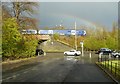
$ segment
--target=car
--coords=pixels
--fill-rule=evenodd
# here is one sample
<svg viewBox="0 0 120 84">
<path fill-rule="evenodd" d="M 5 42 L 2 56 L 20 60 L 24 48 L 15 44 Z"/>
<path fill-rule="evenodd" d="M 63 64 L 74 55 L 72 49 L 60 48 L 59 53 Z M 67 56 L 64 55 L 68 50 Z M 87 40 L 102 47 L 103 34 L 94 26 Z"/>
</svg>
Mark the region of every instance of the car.
<svg viewBox="0 0 120 84">
<path fill-rule="evenodd" d="M 80 51 L 76 50 L 69 50 L 71 51 L 66 51 L 65 50 L 64 55 L 73 55 L 78 56 L 82 53 Z"/>
<path fill-rule="evenodd" d="M 97 53 L 98 54 L 102 53 L 104 55 L 108 55 L 112 53 L 112 50 L 108 48 L 100 48 Z"/>
<path fill-rule="evenodd" d="M 120 50 L 118 53 L 118 57 L 120 58 Z"/>
<path fill-rule="evenodd" d="M 112 57 L 117 57 L 118 56 L 118 52 L 114 51 L 111 53 Z"/>
<path fill-rule="evenodd" d="M 35 55 L 38 55 L 36 56 L 44 54 L 44 51 L 41 49 L 36 49 L 36 51 Z"/>
<path fill-rule="evenodd" d="M 111 53 L 112 57 L 116 58 L 117 57 L 119 57 L 120 59 L 120 52 L 114 51 Z"/>
</svg>

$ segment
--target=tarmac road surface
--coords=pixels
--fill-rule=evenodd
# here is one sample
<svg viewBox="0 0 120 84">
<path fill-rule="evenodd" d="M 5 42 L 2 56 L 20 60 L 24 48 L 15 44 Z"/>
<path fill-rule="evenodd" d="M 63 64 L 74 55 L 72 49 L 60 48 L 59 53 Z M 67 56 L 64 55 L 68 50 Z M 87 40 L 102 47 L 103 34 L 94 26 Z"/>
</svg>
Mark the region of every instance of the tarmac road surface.
<svg viewBox="0 0 120 84">
<path fill-rule="evenodd" d="M 37 62 L 23 66 L 17 68 L 9 71 L 4 72 L 2 76 L 2 82 L 61 82 L 59 83 L 66 82 L 100 82 L 113 83 L 113 80 L 107 76 L 104 72 L 95 65 L 95 63 L 97 60 L 97 56 L 93 54 L 91 55 L 93 56 L 89 57 L 89 54 L 85 54 L 82 58 L 82 56 L 64 56 L 63 53 L 47 53 L 46 57 L 49 56 L 55 55 L 57 57 L 55 58 L 51 58 L 46 60 L 42 62 Z"/>
</svg>

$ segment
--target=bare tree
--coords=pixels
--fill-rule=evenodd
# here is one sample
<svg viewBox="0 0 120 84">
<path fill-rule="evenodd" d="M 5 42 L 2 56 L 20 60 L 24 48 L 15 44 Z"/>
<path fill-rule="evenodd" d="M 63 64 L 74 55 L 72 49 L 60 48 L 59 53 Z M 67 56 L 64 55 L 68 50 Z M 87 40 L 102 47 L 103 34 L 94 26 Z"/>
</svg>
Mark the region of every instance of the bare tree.
<svg viewBox="0 0 120 84">
<path fill-rule="evenodd" d="M 7 7 L 2 3 L 1 7 L 2 5 L 1 9 L 2 19 L 3 20 L 6 18 L 12 17 L 11 16 L 10 12 L 9 12 Z"/>
<path fill-rule="evenodd" d="M 39 7 L 37 6 L 39 5 L 35 2 L 8 2 L 3 4 L 3 8 L 1 9 L 6 10 L 8 10 L 6 11 L 10 14 L 9 15 L 16 18 L 17 22 L 20 27 L 19 29 L 21 30 L 22 29 L 26 28 L 26 26 L 29 26 L 27 25 L 31 26 L 33 26 L 31 27 L 37 29 L 37 23 L 36 25 L 37 20 L 34 19 L 36 18 L 31 18 L 33 14 L 35 14 L 36 13 L 35 8 Z M 27 24 L 26 25 L 24 24 L 23 23 L 23 22 Z"/>
</svg>

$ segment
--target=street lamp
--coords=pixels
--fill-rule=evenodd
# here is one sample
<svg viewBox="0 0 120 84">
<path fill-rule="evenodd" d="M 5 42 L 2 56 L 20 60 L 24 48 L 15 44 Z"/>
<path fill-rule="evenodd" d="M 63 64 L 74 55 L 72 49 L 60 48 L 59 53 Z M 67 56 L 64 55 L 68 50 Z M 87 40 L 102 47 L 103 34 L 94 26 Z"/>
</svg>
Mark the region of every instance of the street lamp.
<svg viewBox="0 0 120 84">
<path fill-rule="evenodd" d="M 75 23 L 75 48 L 77 51 L 77 41 L 76 30 L 76 21 Z"/>
</svg>

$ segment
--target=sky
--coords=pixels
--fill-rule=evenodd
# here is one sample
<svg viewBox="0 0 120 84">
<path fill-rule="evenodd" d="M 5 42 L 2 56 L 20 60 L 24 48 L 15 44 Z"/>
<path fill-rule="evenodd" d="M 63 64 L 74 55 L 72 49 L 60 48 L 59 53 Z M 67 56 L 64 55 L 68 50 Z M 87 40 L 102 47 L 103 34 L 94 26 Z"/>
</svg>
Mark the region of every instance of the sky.
<svg viewBox="0 0 120 84">
<path fill-rule="evenodd" d="M 104 26 L 108 28 L 112 28 L 112 24 L 113 22 L 117 22 L 118 20 L 118 3 L 116 2 L 41 2 L 39 3 L 40 5 L 38 11 L 38 15 L 36 17 L 39 19 L 40 23 L 39 21 L 39 26 L 40 28 L 49 27 L 53 27 L 62 25 L 63 26 L 69 28 L 73 28 L 74 26 L 75 20 L 76 22 L 78 27 L 82 25 L 90 26 L 91 27 L 95 27 L 96 24 L 99 24 Z"/>
<path fill-rule="evenodd" d="M 32 2 L 119 2 L 119 0 L 0 0 L 3 2 L 11 2 L 12 1 L 17 2 L 15 1 L 24 2 L 29 2 L 27 1 Z"/>
<path fill-rule="evenodd" d="M 74 26 L 75 20 L 77 24 L 77 27 L 84 25 L 86 26 L 95 27 L 96 23 L 97 24 L 107 27 L 109 29 L 113 28 L 112 27 L 113 22 L 118 22 L 118 0 L 88 0 L 90 1 L 86 0 L 27 0 L 25 1 L 31 1 L 38 2 L 39 6 L 40 5 L 37 10 L 38 14 L 33 17 L 35 17 L 39 20 L 38 24 L 39 24 L 38 28 L 51 27 L 59 26 L 61 25 L 68 28 L 73 28 Z M 21 1 L 23 1 L 22 0 L 18 0 Z M 6 0 L 8 1 L 10 0 Z M 23 0 L 24 2 L 25 0 Z"/>
</svg>

